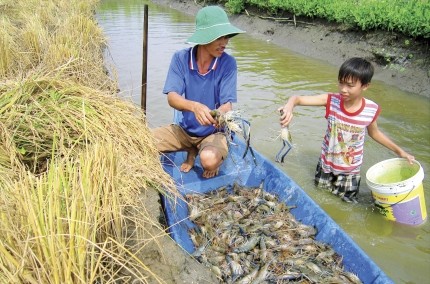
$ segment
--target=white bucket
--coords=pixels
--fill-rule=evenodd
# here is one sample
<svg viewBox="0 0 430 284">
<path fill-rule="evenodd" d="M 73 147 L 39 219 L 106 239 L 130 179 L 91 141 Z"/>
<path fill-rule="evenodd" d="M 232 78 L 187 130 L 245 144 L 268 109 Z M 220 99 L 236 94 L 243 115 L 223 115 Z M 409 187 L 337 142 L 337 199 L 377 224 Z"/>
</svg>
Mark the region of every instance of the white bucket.
<svg viewBox="0 0 430 284">
<path fill-rule="evenodd" d="M 422 182 L 424 178 L 424 172 L 420 164 L 415 160 L 413 164 L 409 164 L 408 160 L 401 158 L 396 158 L 383 161 L 376 164 L 369 168 L 366 174 L 366 180 L 367 184 L 371 190 L 375 205 L 381 209 L 381 213 L 388 219 L 401 223 L 411 225 L 418 225 L 422 223 L 427 219 L 427 215 Z"/>
</svg>

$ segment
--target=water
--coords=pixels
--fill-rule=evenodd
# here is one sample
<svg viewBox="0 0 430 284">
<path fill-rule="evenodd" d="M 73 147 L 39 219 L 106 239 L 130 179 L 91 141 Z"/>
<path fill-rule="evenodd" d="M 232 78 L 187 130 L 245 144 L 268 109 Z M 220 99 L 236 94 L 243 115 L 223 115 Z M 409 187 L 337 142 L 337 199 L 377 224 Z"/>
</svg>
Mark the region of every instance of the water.
<svg viewBox="0 0 430 284">
<path fill-rule="evenodd" d="M 372 172 L 372 175 L 368 176 L 369 180 L 375 183 L 383 185 L 394 184 L 403 182 L 414 177 L 418 172 L 420 168 L 418 164 L 410 165 L 406 162 L 402 164 L 398 164 L 392 163 L 391 167 L 389 164 L 384 167 L 379 167 L 378 169 L 374 169 L 375 172 Z M 414 182 L 417 183 L 416 179 L 419 177 L 415 177 Z"/>
<path fill-rule="evenodd" d="M 374 208 L 370 191 L 365 182 L 365 174 L 368 168 L 381 161 L 395 157 L 393 153 L 370 139 L 365 142 L 365 152 L 359 200 L 360 204 L 348 205 L 329 193 L 315 188 L 313 184 L 313 177 L 325 129 L 324 108 L 312 107 L 296 107 L 295 117 L 290 127 L 293 141 L 293 148 L 286 157 L 286 163 L 279 166 L 305 190 L 396 283 L 429 283 L 430 269 L 430 221 L 418 227 L 404 225 L 387 220 Z M 174 51 L 189 46 L 183 42 L 194 32 L 194 18 L 171 9 L 140 0 L 103 0 L 97 12 L 97 18 L 109 41 L 109 51 L 105 59 L 115 66 L 123 98 L 140 105 L 142 63 L 143 13 L 145 4 L 149 5 L 148 44 L 147 118 L 150 128 L 172 122 L 173 114 L 162 91 L 169 64 Z M 279 139 L 280 129 L 276 109 L 285 103 L 290 95 L 307 95 L 337 91 L 337 77 L 338 67 L 297 54 L 264 41 L 254 39 L 245 33 L 231 39 L 227 52 L 236 57 L 239 69 L 238 82 L 238 102 L 235 106 L 252 125 L 252 147 L 273 161 L 282 144 Z M 374 80 L 364 96 L 377 102 L 383 108 L 378 123 L 379 128 L 405 150 L 413 154 L 423 167 L 425 175 L 423 183 L 428 213 L 430 201 L 430 172 L 430 100 Z"/>
</svg>

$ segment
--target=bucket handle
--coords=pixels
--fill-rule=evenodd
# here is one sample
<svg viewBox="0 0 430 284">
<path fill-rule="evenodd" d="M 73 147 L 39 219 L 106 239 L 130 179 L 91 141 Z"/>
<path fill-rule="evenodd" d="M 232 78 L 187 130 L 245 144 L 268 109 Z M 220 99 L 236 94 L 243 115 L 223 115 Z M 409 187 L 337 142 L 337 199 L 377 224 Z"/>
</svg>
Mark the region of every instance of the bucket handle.
<svg viewBox="0 0 430 284">
<path fill-rule="evenodd" d="M 383 206 L 377 203 L 374 203 L 375 206 L 381 209 L 385 209 L 390 207 L 394 207 L 393 206 L 398 204 L 406 199 L 409 195 L 415 188 L 414 184 L 413 186 L 412 184 L 412 189 L 409 191 L 405 197 L 398 201 L 393 204 L 390 204 L 386 206 Z"/>
</svg>

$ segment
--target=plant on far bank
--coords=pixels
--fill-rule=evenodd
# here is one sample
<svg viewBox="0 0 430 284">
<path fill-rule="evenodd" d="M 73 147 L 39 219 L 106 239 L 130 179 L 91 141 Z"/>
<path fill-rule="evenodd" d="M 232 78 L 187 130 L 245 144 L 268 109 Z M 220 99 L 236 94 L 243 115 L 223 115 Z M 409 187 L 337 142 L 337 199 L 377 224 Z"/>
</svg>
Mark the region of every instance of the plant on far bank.
<svg viewBox="0 0 430 284">
<path fill-rule="evenodd" d="M 242 0 L 230 0 L 225 3 L 225 7 L 227 8 L 230 13 L 237 14 L 243 11 L 245 7 L 245 2 Z"/>
<path fill-rule="evenodd" d="M 386 1 L 364 0 L 258 0 L 226 0 L 217 2 L 223 2 L 228 10 L 232 13 L 241 13 L 247 5 L 252 5 L 272 13 L 281 11 L 293 14 L 297 16 L 302 16 L 314 18 L 320 18 L 344 24 L 364 30 L 379 29 L 390 31 L 399 32 L 412 37 L 417 37 L 430 38 L 430 1 L 418 0 L 396 0 Z"/>
</svg>

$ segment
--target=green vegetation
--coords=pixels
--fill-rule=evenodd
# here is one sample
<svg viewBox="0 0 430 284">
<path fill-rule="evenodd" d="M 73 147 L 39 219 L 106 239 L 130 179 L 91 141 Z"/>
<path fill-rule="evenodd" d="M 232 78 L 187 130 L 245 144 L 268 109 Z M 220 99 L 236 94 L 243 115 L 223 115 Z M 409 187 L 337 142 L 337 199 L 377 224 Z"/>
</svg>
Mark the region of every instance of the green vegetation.
<svg viewBox="0 0 430 284">
<path fill-rule="evenodd" d="M 245 7 L 251 5 L 268 11 L 273 14 L 284 12 L 293 14 L 297 16 L 303 16 L 313 18 L 320 18 L 339 23 L 364 30 L 379 29 L 390 31 L 399 32 L 412 37 L 417 37 L 430 38 L 430 1 L 426 0 L 226 0 L 219 0 L 228 8 L 231 13 L 240 13 L 244 11 Z"/>
</svg>

